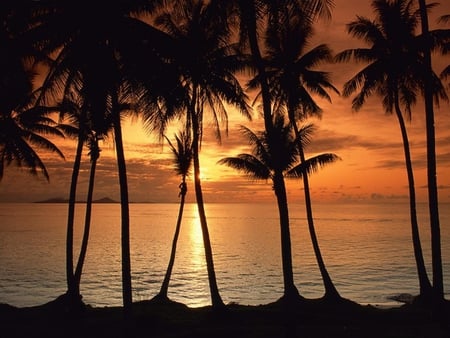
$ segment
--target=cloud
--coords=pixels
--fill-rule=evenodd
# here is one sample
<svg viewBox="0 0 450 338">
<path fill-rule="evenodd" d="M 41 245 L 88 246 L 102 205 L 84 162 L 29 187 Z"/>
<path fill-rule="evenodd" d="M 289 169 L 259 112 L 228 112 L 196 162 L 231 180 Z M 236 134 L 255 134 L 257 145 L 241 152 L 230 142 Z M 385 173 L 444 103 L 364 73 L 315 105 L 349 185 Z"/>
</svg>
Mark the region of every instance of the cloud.
<svg viewBox="0 0 450 338">
<path fill-rule="evenodd" d="M 408 198 L 408 196 L 407 195 L 403 195 L 389 194 L 388 195 L 376 193 L 372 193 L 370 196 L 370 199 L 374 201 L 387 200 L 404 200 Z"/>
</svg>

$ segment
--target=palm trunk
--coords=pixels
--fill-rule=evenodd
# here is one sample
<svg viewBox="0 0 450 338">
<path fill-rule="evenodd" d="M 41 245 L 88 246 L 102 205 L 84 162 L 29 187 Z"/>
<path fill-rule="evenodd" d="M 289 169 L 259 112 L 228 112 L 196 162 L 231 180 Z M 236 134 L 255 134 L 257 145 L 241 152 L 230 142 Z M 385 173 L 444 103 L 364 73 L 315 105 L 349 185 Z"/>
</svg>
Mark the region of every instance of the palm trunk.
<svg viewBox="0 0 450 338">
<path fill-rule="evenodd" d="M 282 262 L 284 289 L 284 298 L 289 302 L 299 298 L 299 293 L 294 283 L 293 272 L 292 255 L 289 220 L 289 215 L 285 182 L 282 173 L 275 173 L 273 180 L 273 186 L 277 201 L 280 223 L 281 244 Z"/>
<path fill-rule="evenodd" d="M 225 306 L 219 292 L 217 284 L 215 271 L 214 267 L 212 249 L 209 234 L 204 206 L 203 195 L 201 186 L 200 173 L 199 148 L 199 122 L 195 112 L 191 112 L 193 133 L 193 141 L 192 146 L 194 170 L 194 182 L 195 192 L 198 210 L 202 233 L 208 277 L 211 296 L 212 305 L 214 309 L 221 309 Z M 195 94 L 192 102 L 196 102 Z"/>
<path fill-rule="evenodd" d="M 176 254 L 177 243 L 180 231 L 183 214 L 184 206 L 185 202 L 186 190 L 181 190 L 180 195 L 181 197 L 177 222 L 175 232 L 172 244 L 171 254 L 165 276 L 159 293 L 157 297 L 163 299 L 168 299 L 168 289 L 171 276 L 175 260 Z M 185 185 L 185 178 L 183 177 L 182 185 Z"/>
<path fill-rule="evenodd" d="M 129 205 L 126 166 L 124 152 L 120 119 L 120 111 L 114 111 L 114 136 L 116 147 L 120 189 L 121 219 L 121 239 L 122 261 L 122 292 L 124 312 L 125 316 L 128 317 L 132 314 L 132 292 L 131 271 L 130 242 Z"/>
<path fill-rule="evenodd" d="M 326 268 L 321 252 L 316 233 L 315 228 L 312 210 L 312 206 L 310 194 L 309 183 L 308 175 L 305 173 L 302 175 L 304 187 L 305 203 L 307 215 L 308 226 L 311 240 L 318 265 L 323 280 L 325 291 L 325 298 L 336 299 L 340 299 L 341 297 L 334 284 Z M 300 153 L 301 163 L 305 163 L 305 158 L 302 145 L 300 147 Z"/>
<path fill-rule="evenodd" d="M 439 305 L 444 300 L 443 277 L 440 232 L 437 183 L 436 164 L 435 136 L 433 98 L 432 87 L 432 81 L 431 76 L 432 72 L 431 53 L 429 45 L 429 35 L 428 18 L 425 0 L 419 0 L 421 19 L 422 33 L 426 45 L 423 52 L 426 69 L 424 81 L 424 91 L 426 122 L 427 150 L 427 170 L 429 209 L 431 232 L 432 263 L 433 271 L 433 289 L 436 305 Z"/>
<path fill-rule="evenodd" d="M 77 288 L 80 289 L 80 284 L 82 272 L 87 251 L 89 237 L 90 231 L 91 220 L 92 208 L 93 194 L 95 178 L 97 159 L 93 157 L 91 165 L 90 176 L 88 190 L 86 205 L 85 221 L 83 237 L 78 260 L 76 268 L 74 277 Z"/>
<path fill-rule="evenodd" d="M 307 216 L 308 227 L 313 248 L 324 285 L 325 291 L 325 298 L 336 299 L 342 298 L 334 285 L 326 267 L 322 256 L 315 229 L 309 185 L 309 179 L 306 171 L 302 176 L 304 188 L 305 204 Z M 292 109 L 290 109 L 289 115 L 291 124 L 293 125 L 295 134 L 298 141 L 298 147 L 300 155 L 300 160 L 302 164 L 306 162 L 303 147 L 301 143 L 301 136 L 297 124 L 293 118 Z"/>
<path fill-rule="evenodd" d="M 66 275 L 68 291 L 67 292 L 70 302 L 74 302 L 79 299 L 80 292 L 75 283 L 73 268 L 73 241 L 75 209 L 77 184 L 80 169 L 83 145 L 83 138 L 80 131 L 73 167 L 69 196 L 66 241 Z"/>
<path fill-rule="evenodd" d="M 410 212 L 412 238 L 414 253 L 419 281 L 420 295 L 426 297 L 427 299 L 430 294 L 432 287 L 427 274 L 423 256 L 420 238 L 417 218 L 415 188 L 414 177 L 410 152 L 409 142 L 406 128 L 403 116 L 398 101 L 398 96 L 395 97 L 395 110 L 399 123 L 403 142 L 404 154 L 408 180 Z"/>
<path fill-rule="evenodd" d="M 307 218 L 309 232 L 315 255 L 325 288 L 325 298 L 335 299 L 339 299 L 341 298 L 326 268 L 321 252 L 315 229 L 309 185 L 309 179 L 306 171 L 302 176 L 304 189 L 305 203 Z M 291 106 L 288 113 L 290 122 L 294 128 L 295 135 L 298 141 L 298 148 L 300 156 L 300 160 L 302 164 L 306 162 L 303 147 L 301 143 L 301 136 L 296 122 L 294 116 L 294 110 Z"/>
</svg>

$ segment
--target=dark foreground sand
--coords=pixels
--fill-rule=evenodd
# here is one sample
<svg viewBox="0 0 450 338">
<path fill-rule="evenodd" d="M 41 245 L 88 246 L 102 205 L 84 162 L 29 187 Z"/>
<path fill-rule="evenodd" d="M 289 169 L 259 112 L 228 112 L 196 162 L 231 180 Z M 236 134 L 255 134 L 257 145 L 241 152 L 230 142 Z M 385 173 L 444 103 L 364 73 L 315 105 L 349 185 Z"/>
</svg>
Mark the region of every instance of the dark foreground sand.
<svg viewBox="0 0 450 338">
<path fill-rule="evenodd" d="M 280 302 L 258 306 L 245 306 L 234 304 L 227 305 L 224 311 L 213 311 L 211 307 L 189 308 L 182 304 L 173 302 L 145 301 L 134 304 L 132 319 L 124 320 L 122 308 L 118 307 L 99 308 L 87 306 L 82 312 L 75 314 L 68 312 L 57 301 L 40 306 L 25 308 L 17 308 L 4 304 L 0 304 L 0 338 L 17 337 L 168 337 L 172 338 L 183 337 L 210 337 L 214 338 L 229 337 L 233 338 L 252 337 L 353 338 L 407 338 L 450 338 L 450 307 L 448 301 L 443 307 L 442 315 L 437 318 L 427 308 L 417 305 L 404 305 L 398 308 L 384 309 L 368 306 L 363 306 L 347 301 L 336 303 L 325 302 L 321 300 L 306 300 L 288 308 Z"/>
</svg>

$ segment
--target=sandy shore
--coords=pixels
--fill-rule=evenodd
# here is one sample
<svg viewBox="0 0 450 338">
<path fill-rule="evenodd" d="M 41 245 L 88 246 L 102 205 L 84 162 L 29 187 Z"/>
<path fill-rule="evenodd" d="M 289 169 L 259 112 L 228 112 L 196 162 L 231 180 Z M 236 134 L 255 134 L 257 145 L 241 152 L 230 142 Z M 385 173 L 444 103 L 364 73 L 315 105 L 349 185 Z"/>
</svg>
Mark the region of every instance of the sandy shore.
<svg viewBox="0 0 450 338">
<path fill-rule="evenodd" d="M 397 308 L 390 309 L 359 305 L 349 301 L 331 303 L 320 300 L 305 300 L 288 308 L 280 302 L 258 306 L 246 306 L 235 304 L 227 305 L 224 311 L 213 311 L 211 307 L 191 308 L 179 303 L 146 301 L 133 304 L 133 315 L 129 320 L 124 319 L 122 307 L 109 307 L 99 308 L 86 306 L 84 310 L 76 314 L 68 312 L 56 301 L 40 306 L 25 308 L 17 308 L 4 304 L 0 304 L 0 337 L 172 337 L 212 337 L 216 338 L 225 337 L 237 338 L 244 337 L 272 337 L 333 338 L 337 337 L 354 338 L 395 338 L 450 338 L 450 307 L 448 301 L 443 307 L 442 317 L 433 316 L 430 310 L 422 306 L 408 304 Z"/>
</svg>

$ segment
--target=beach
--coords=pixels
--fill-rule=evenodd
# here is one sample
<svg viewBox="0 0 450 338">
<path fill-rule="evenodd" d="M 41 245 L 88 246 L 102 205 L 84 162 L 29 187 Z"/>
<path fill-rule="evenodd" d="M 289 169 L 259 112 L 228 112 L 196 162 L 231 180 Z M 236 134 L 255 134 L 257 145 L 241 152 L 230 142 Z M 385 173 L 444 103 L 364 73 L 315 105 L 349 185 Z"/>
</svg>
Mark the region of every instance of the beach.
<svg viewBox="0 0 450 338">
<path fill-rule="evenodd" d="M 450 337 L 450 324 L 448 320 L 450 313 L 449 301 L 445 303 L 441 316 L 433 316 L 429 308 L 410 304 L 395 308 L 379 308 L 371 306 L 364 306 L 344 300 L 338 303 L 331 303 L 318 300 L 306 300 L 295 305 L 287 307 L 281 302 L 257 306 L 244 306 L 230 303 L 223 311 L 216 311 L 210 307 L 190 308 L 180 303 L 147 301 L 133 303 L 133 315 L 125 321 L 121 307 L 87 307 L 79 313 L 65 312 L 58 302 L 51 302 L 44 305 L 26 308 L 17 308 L 6 305 L 0 305 L 0 311 L 2 326 L 0 333 L 2 337 L 150 337 L 190 338 L 199 337 L 256 337 L 260 338 L 279 337 L 323 338 L 327 337 L 366 338 L 446 338 Z"/>
<path fill-rule="evenodd" d="M 308 242 L 304 216 L 293 208 L 292 227 L 296 284 L 304 301 L 288 308 L 278 301 L 283 293 L 282 287 L 278 231 L 276 210 L 270 205 L 207 204 L 220 291 L 227 310 L 218 312 L 211 308 L 201 240 L 194 205 L 187 205 L 173 276 L 169 289 L 170 302 L 163 303 L 152 300 L 159 290 L 166 267 L 177 204 L 131 204 L 132 226 L 133 316 L 125 321 L 121 301 L 120 259 L 117 204 L 94 205 L 95 215 L 86 265 L 81 284 L 84 306 L 82 312 L 72 313 L 56 298 L 65 292 L 64 255 L 66 206 L 62 204 L 3 204 L 1 229 L 3 242 L 1 260 L 0 337 L 168 337 L 229 337 L 376 338 L 450 338 L 448 300 L 440 316 L 432 315 L 430 308 L 412 302 L 418 293 L 416 272 L 412 256 L 408 220 L 404 205 L 321 205 L 316 208 L 318 234 L 327 265 L 338 290 L 345 301 L 335 303 L 322 301 L 323 288 Z M 448 269 L 448 233 L 445 227 L 443 234 L 445 277 Z M 424 244 L 429 241 L 425 227 L 423 233 Z M 445 281 L 445 295 L 448 299 L 448 277 Z M 425 245 L 427 258 L 430 248 Z M 443 220 L 449 218 L 445 211 Z"/>
</svg>

